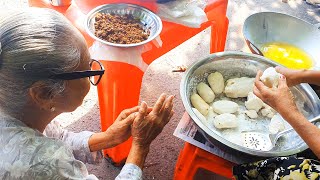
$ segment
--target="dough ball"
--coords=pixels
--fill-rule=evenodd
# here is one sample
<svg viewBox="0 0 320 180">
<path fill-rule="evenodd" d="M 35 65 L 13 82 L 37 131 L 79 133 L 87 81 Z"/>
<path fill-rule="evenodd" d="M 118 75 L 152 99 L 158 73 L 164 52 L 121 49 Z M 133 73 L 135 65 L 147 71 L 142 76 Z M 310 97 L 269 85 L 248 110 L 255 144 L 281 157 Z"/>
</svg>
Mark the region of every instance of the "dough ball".
<svg viewBox="0 0 320 180">
<path fill-rule="evenodd" d="M 211 73 L 208 77 L 208 82 L 211 88 L 215 94 L 221 94 L 224 90 L 224 79 L 221 73 L 217 72 L 213 73 Z"/>
<path fill-rule="evenodd" d="M 279 132 L 283 131 L 287 128 L 285 128 L 285 124 L 283 119 L 280 114 L 277 114 L 273 116 L 270 122 L 269 126 L 269 130 L 271 134 L 275 134 Z"/>
<path fill-rule="evenodd" d="M 237 112 L 239 107 L 238 104 L 232 101 L 224 100 L 219 100 L 221 101 L 217 101 L 212 104 L 212 107 L 214 111 L 215 112 L 219 114 L 229 113 L 233 113 Z"/>
<path fill-rule="evenodd" d="M 280 73 L 276 72 L 275 68 L 271 67 L 270 67 L 265 70 L 260 78 L 260 79 L 264 84 L 270 88 L 276 88 L 278 86 L 279 80 L 279 79 L 281 75 Z"/>
<path fill-rule="evenodd" d="M 208 113 L 206 117 L 207 117 L 207 119 L 213 118 L 217 116 L 218 114 L 215 113 L 212 107 L 209 107 Z"/>
<path fill-rule="evenodd" d="M 257 111 L 253 110 L 247 110 L 246 112 L 245 110 L 245 114 L 251 119 L 255 119 L 259 117 L 258 116 Z"/>
<path fill-rule="evenodd" d="M 263 117 L 264 116 L 270 118 L 272 118 L 276 113 L 276 112 L 273 108 L 268 105 L 264 103 L 263 105 L 263 109 L 260 111 Z"/>
<path fill-rule="evenodd" d="M 197 87 L 197 91 L 198 93 L 205 102 L 210 103 L 214 100 L 215 96 L 215 95 L 211 88 L 206 84 L 202 82 L 198 84 Z"/>
<path fill-rule="evenodd" d="M 226 114 L 222 114 L 215 117 L 214 121 L 214 125 L 215 127 L 220 129 L 225 128 L 236 128 L 238 125 L 237 119 L 235 115 L 228 113 L 224 113 Z"/>
<path fill-rule="evenodd" d="M 208 113 L 206 117 L 207 118 L 207 122 L 209 127 L 214 127 L 214 121 L 215 117 L 219 114 L 217 114 L 214 112 L 212 107 L 210 107 Z"/>
<path fill-rule="evenodd" d="M 256 96 L 253 92 L 249 92 L 247 99 L 247 101 L 245 101 L 245 105 L 248 110 L 255 110 L 257 112 L 262 108 L 264 103 L 263 102 L 261 99 Z"/>
<path fill-rule="evenodd" d="M 206 116 L 208 114 L 208 110 L 210 106 L 197 94 L 193 94 L 191 97 L 191 102 L 194 107 L 203 115 Z"/>
<path fill-rule="evenodd" d="M 192 108 L 193 111 L 200 120 L 204 123 L 206 123 L 207 119 L 195 108 Z"/>
<path fill-rule="evenodd" d="M 228 98 L 229 97 L 232 98 L 247 97 L 248 93 L 251 91 L 253 91 L 254 80 L 255 80 L 254 78 L 242 77 L 240 78 L 236 78 L 227 80 L 227 83 L 224 92 Z"/>
</svg>

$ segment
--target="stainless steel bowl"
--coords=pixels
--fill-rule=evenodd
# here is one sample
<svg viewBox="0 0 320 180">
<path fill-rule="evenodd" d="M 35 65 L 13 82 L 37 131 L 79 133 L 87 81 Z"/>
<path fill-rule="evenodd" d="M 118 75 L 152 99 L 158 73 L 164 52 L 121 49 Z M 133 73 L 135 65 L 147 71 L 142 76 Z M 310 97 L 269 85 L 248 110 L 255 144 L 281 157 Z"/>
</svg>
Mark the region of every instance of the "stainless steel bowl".
<svg viewBox="0 0 320 180">
<path fill-rule="evenodd" d="M 229 152 L 238 154 L 241 153 L 245 155 L 264 157 L 286 156 L 298 153 L 306 149 L 308 147 L 295 131 L 289 134 L 287 143 L 278 144 L 276 148 L 269 151 L 262 151 L 250 149 L 243 146 L 232 143 L 222 136 L 220 132 L 209 127 L 199 119 L 193 111 L 190 99 L 191 94 L 196 91 L 196 85 L 201 81 L 206 81 L 206 77 L 212 72 L 221 72 L 226 79 L 243 76 L 254 77 L 259 69 L 264 70 L 269 67 L 279 65 L 261 56 L 239 52 L 224 52 L 213 54 L 206 58 L 192 64 L 186 72 L 181 82 L 180 91 L 182 101 L 186 110 L 198 127 L 199 131 L 213 144 Z M 308 113 L 308 118 L 314 117 L 320 114 L 320 100 L 312 88 L 307 84 L 302 84 L 296 86 L 291 89 L 296 98 L 296 100 L 303 104 L 303 110 Z"/>
<path fill-rule="evenodd" d="M 149 10 L 140 6 L 131 4 L 106 4 L 97 7 L 92 10 L 88 13 L 86 21 L 85 28 L 87 32 L 91 37 L 100 42 L 111 46 L 122 47 L 133 47 L 142 45 L 147 43 L 151 41 L 157 37 L 160 33 L 162 30 L 162 22 L 160 18 L 155 14 Z M 141 23 L 145 29 L 149 29 L 150 31 L 150 35 L 148 39 L 139 43 L 127 44 L 118 44 L 109 42 L 101 39 L 95 36 L 95 30 L 94 25 L 95 21 L 95 17 L 97 13 L 107 13 L 121 15 L 133 15 L 135 18 L 140 19 Z"/>
<path fill-rule="evenodd" d="M 263 55 L 259 49 L 265 44 L 271 42 L 282 42 L 294 45 L 302 49 L 306 52 L 313 57 L 314 63 L 314 68 L 319 70 L 320 66 L 320 23 L 314 25 L 307 22 L 298 18 L 288 15 L 280 13 L 272 12 L 262 12 L 253 14 L 246 19 L 244 23 L 243 30 L 243 34 L 245 38 L 247 44 L 251 51 L 256 54 Z"/>
</svg>

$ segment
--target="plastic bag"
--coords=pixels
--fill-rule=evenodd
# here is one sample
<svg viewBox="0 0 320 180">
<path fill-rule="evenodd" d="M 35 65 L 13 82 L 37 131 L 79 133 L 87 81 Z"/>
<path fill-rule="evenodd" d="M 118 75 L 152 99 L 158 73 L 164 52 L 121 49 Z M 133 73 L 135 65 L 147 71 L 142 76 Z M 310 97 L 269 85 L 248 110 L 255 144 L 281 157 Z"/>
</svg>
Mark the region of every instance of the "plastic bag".
<svg viewBox="0 0 320 180">
<path fill-rule="evenodd" d="M 127 63 L 133 65 L 137 67 L 142 71 L 143 71 L 144 73 L 148 66 L 143 60 L 141 55 L 145 52 L 150 50 L 152 47 L 151 45 L 147 43 L 147 44 L 134 47 L 130 47 L 126 48 L 110 46 L 102 43 L 98 41 L 95 41 L 89 49 L 90 54 L 92 59 L 102 60 L 113 61 Z M 151 41 L 156 47 L 160 47 L 162 46 L 162 42 L 159 36 L 152 41 Z"/>
<path fill-rule="evenodd" d="M 158 12 L 157 14 L 164 20 L 175 23 L 184 25 L 190 27 L 198 28 L 202 25 L 201 24 L 208 21 L 206 14 L 204 10 L 207 4 L 207 0 L 175 0 L 177 1 L 173 1 L 162 4 L 158 4 Z"/>
</svg>

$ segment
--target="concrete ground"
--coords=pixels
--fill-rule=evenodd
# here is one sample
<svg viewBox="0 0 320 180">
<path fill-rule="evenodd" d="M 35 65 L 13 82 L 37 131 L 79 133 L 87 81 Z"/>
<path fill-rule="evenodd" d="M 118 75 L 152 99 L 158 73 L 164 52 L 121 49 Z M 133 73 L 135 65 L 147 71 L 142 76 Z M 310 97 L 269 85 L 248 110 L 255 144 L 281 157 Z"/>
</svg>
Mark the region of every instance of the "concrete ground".
<svg viewBox="0 0 320 180">
<path fill-rule="evenodd" d="M 184 110 L 179 93 L 179 85 L 183 73 L 172 73 L 171 69 L 178 65 L 188 65 L 197 60 L 201 59 L 209 54 L 209 30 L 206 30 L 156 60 L 150 65 L 145 74 L 143 80 L 140 99 L 146 101 L 149 105 L 153 104 L 159 95 L 163 92 L 176 95 L 174 108 L 175 114 L 170 122 L 165 128 L 159 137 L 153 143 L 144 168 L 144 179 L 158 179 L 163 180 L 172 179 L 174 172 L 175 164 L 180 150 L 183 146 L 183 141 L 173 136 L 173 132 L 183 114 Z M 225 50 L 237 50 L 249 52 L 243 39 L 242 32 L 242 25 L 246 17 L 256 12 L 267 11 L 273 11 L 285 13 L 296 16 L 311 23 L 320 23 L 320 9 L 308 4 L 301 0 L 289 0 L 288 3 L 284 3 L 280 0 L 229 0 L 228 15 L 230 22 L 226 46 Z M 75 131 L 87 130 L 100 131 L 100 126 L 99 107 L 97 103 L 97 95 L 95 87 L 93 87 L 84 101 L 83 105 L 74 112 L 62 115 L 57 117 L 67 129 Z M 100 165 L 87 165 L 89 172 L 96 175 L 100 179 L 114 179 L 121 169 L 113 166 L 107 161 L 103 161 Z M 22 7 L 27 6 L 27 0 L 0 0 L 0 7 Z"/>
</svg>

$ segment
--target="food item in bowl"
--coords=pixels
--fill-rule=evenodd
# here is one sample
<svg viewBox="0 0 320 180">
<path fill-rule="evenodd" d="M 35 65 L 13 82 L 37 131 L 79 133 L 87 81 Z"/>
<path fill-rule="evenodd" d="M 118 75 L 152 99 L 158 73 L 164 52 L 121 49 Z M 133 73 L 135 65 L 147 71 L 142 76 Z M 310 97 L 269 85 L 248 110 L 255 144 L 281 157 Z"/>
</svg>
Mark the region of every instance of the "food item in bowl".
<svg viewBox="0 0 320 180">
<path fill-rule="evenodd" d="M 206 116 L 208 113 L 209 107 L 210 107 L 199 95 L 195 93 L 195 95 L 194 93 L 191 97 L 191 102 L 194 107 L 203 115 Z"/>
<path fill-rule="evenodd" d="M 271 107 L 264 103 L 263 107 L 264 108 L 260 110 L 262 111 L 260 111 L 263 117 L 264 116 L 270 118 L 272 118 L 276 113 L 276 111 Z"/>
<path fill-rule="evenodd" d="M 230 128 L 236 128 L 238 126 L 237 117 L 235 115 L 228 113 L 224 113 L 219 115 L 214 118 L 214 126 L 219 129 Z"/>
<path fill-rule="evenodd" d="M 208 80 L 207 78 L 209 84 L 211 88 L 215 94 L 221 94 L 223 91 L 225 86 L 224 85 L 224 79 L 221 73 L 217 72 L 213 73 L 212 73 L 208 76 Z"/>
<path fill-rule="evenodd" d="M 203 82 L 200 82 L 197 86 L 197 91 L 198 93 L 205 102 L 210 103 L 214 100 L 215 96 L 214 92 L 211 89 L 208 85 Z"/>
<path fill-rule="evenodd" d="M 251 119 L 255 119 L 259 117 L 258 116 L 257 111 L 253 110 L 247 110 L 246 112 L 245 110 L 245 114 Z"/>
<path fill-rule="evenodd" d="M 253 92 L 249 92 L 248 94 L 247 101 L 245 101 L 245 105 L 248 110 L 255 110 L 257 112 L 262 108 L 264 103 L 263 102 L 261 99 L 256 96 Z"/>
<path fill-rule="evenodd" d="M 248 93 L 252 91 L 253 91 L 254 78 L 244 77 L 240 77 L 242 78 L 235 78 L 227 80 L 227 83 L 224 92 L 225 93 L 227 97 L 234 98 L 247 97 Z"/>
<path fill-rule="evenodd" d="M 216 117 L 218 114 L 214 112 L 213 108 L 210 106 L 208 112 L 208 113 L 206 117 L 208 119 Z"/>
<path fill-rule="evenodd" d="M 260 78 L 260 79 L 264 84 L 270 88 L 276 88 L 278 86 L 279 80 L 279 79 L 281 75 L 280 73 L 276 72 L 275 68 L 271 67 L 270 67 L 265 70 Z"/>
<path fill-rule="evenodd" d="M 237 112 L 239 107 L 238 104 L 232 101 L 226 100 L 218 100 L 220 101 L 215 101 L 212 105 L 212 107 L 214 111 L 215 112 L 219 114 L 229 113 L 233 113 Z"/>
<path fill-rule="evenodd" d="M 309 69 L 313 67 L 314 62 L 312 57 L 303 50 L 298 47 L 294 46 L 293 45 L 281 42 L 269 42 L 271 43 L 264 44 L 261 49 L 262 52 L 264 56 L 273 60 L 289 68 L 296 69 Z"/>
<path fill-rule="evenodd" d="M 196 108 L 192 108 L 193 111 L 198 118 L 204 123 L 207 121 L 206 117 L 203 116 Z"/>
<path fill-rule="evenodd" d="M 269 130 L 271 134 L 275 134 L 279 132 L 284 131 L 286 129 L 285 126 L 284 121 L 281 116 L 280 114 L 277 114 L 273 116 L 270 122 L 269 126 Z"/>
<path fill-rule="evenodd" d="M 150 34 L 150 31 L 148 30 L 145 31 L 141 24 L 140 20 L 136 19 L 131 15 L 119 15 L 104 13 L 97 13 L 95 17 L 95 25 L 94 23 L 95 31 L 95 36 L 102 39 L 112 43 L 121 44 L 128 44 L 139 43 L 143 41 L 147 40 Z"/>
</svg>

